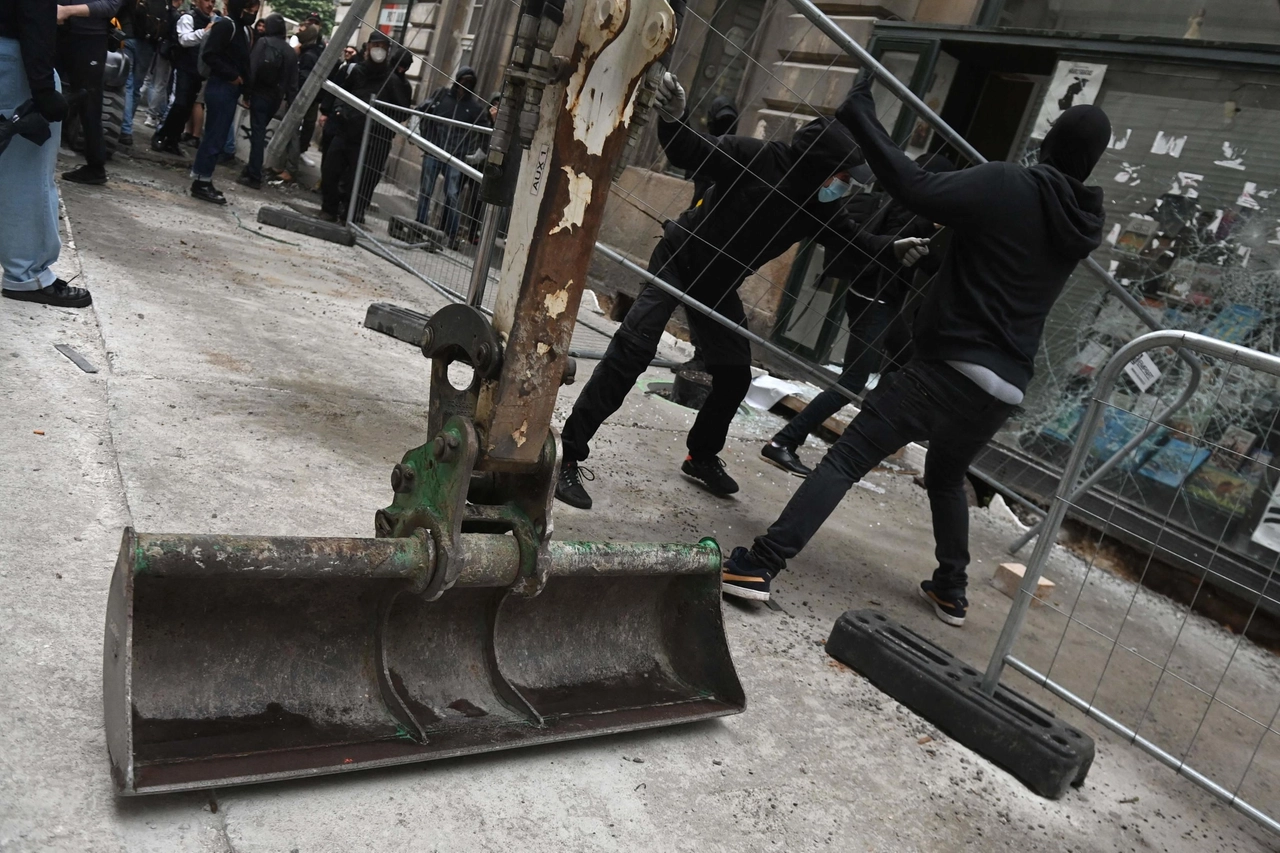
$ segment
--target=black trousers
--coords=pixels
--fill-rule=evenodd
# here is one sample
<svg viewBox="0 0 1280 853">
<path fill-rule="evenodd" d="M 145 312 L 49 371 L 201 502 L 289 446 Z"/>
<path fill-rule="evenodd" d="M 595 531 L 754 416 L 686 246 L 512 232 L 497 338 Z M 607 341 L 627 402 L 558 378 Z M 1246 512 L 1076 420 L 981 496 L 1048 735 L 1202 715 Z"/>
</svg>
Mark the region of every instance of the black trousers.
<svg viewBox="0 0 1280 853">
<path fill-rule="evenodd" d="M 777 573 L 801 551 L 835 509 L 850 488 L 885 458 L 911 441 L 929 441 L 924 478 L 930 503 L 938 566 L 932 578 L 941 592 L 963 592 L 967 586 L 968 544 L 968 510 L 964 487 L 967 468 L 1016 407 L 997 400 L 946 363 L 912 360 L 901 370 L 886 375 L 866 399 L 863 410 L 794 495 L 766 534 L 755 539 L 751 554 L 757 564 Z"/>
<path fill-rule="evenodd" d="M 304 116 L 300 133 L 300 152 L 306 152 L 311 145 L 318 118 L 319 98 L 317 97 L 308 108 Z"/>
<path fill-rule="evenodd" d="M 360 140 L 359 129 L 353 134 L 347 126 L 345 117 L 336 113 L 327 119 L 325 131 L 329 141 L 324 151 L 321 167 L 321 181 L 322 209 L 327 213 L 342 217 L 346 214 L 351 192 L 351 181 L 354 175 Z"/>
<path fill-rule="evenodd" d="M 174 68 L 174 98 L 164 121 L 155 134 L 155 138 L 161 144 L 176 143 L 181 139 L 190 118 L 203 82 L 199 75 L 179 68 Z"/>
<path fill-rule="evenodd" d="M 56 67 L 62 82 L 64 92 L 73 93 L 79 90 L 86 91 L 77 111 L 83 129 L 85 146 L 84 154 L 89 166 L 104 167 L 107 157 L 102 123 L 103 85 L 107 47 L 107 37 L 105 33 L 98 34 L 74 32 L 63 26 L 58 31 Z"/>
<path fill-rule="evenodd" d="M 369 132 L 369 139 L 363 166 L 358 177 L 355 172 L 358 161 L 361 128 L 353 143 L 357 159 L 351 161 L 351 176 L 349 185 L 354 186 L 357 179 L 359 183 L 354 213 L 354 218 L 357 222 L 362 221 L 371 202 L 374 191 L 384 176 L 393 140 L 393 131 L 375 123 Z"/>
<path fill-rule="evenodd" d="M 647 285 L 641 292 L 580 395 L 562 432 L 564 458 L 578 462 L 588 457 L 590 440 L 606 419 L 615 413 L 655 355 L 664 329 L 680 302 L 655 286 Z M 712 389 L 687 437 L 688 453 L 697 460 L 715 456 L 723 449 L 730 424 L 751 385 L 751 351 L 748 340 L 695 311 L 688 316 L 698 337 L 712 381 Z M 717 296 L 704 290 L 691 294 L 745 328 L 745 313 L 735 287 Z M 648 269 L 676 287 L 683 287 L 673 261 L 670 243 L 665 238 L 655 247 Z"/>
<path fill-rule="evenodd" d="M 899 321 L 899 313 L 902 307 L 900 300 L 880 301 L 865 298 L 851 292 L 846 297 L 849 337 L 840 378 L 838 384 L 856 394 L 861 392 L 872 373 L 880 372 L 888 365 L 900 366 L 896 359 L 910 344 L 910 333 Z M 794 449 L 804 442 L 812 431 L 849 403 L 848 397 L 833 388 L 820 393 L 773 438 L 774 443 Z"/>
</svg>

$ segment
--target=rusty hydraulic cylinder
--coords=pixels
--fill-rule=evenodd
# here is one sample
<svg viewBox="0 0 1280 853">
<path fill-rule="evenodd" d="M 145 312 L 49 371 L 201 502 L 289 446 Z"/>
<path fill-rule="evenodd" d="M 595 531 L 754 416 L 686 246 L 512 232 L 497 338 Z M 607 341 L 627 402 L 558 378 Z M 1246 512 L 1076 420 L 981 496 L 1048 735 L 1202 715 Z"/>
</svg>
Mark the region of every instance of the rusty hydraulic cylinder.
<svg viewBox="0 0 1280 853">
<path fill-rule="evenodd" d="M 502 374 L 481 391 L 477 419 L 482 431 L 482 470 L 524 470 L 537 463 L 547 436 L 596 239 L 610 191 L 614 167 L 626 147 L 636 92 L 650 68 L 667 50 L 675 38 L 675 15 L 666 0 L 587 0 L 577 26 L 563 25 L 553 52 L 567 58 L 557 84 L 546 88 L 538 131 L 520 173 L 516 197 L 536 197 L 537 205 L 527 204 L 513 214 L 493 324 L 505 343 Z"/>
<path fill-rule="evenodd" d="M 297 579 L 404 580 L 424 586 L 434 568 L 434 547 L 426 535 L 400 538 L 331 538 L 148 534 L 126 531 L 124 546 L 135 576 L 178 578 L 220 577 L 229 580 Z M 549 542 L 548 571 L 550 577 L 616 577 L 658 575 L 714 574 L 720 570 L 721 554 L 715 540 L 705 539 L 695 545 L 579 542 Z M 474 533 L 462 535 L 464 562 L 456 586 L 474 588 L 508 587 L 519 581 L 521 561 L 517 538 L 499 534 Z"/>
</svg>

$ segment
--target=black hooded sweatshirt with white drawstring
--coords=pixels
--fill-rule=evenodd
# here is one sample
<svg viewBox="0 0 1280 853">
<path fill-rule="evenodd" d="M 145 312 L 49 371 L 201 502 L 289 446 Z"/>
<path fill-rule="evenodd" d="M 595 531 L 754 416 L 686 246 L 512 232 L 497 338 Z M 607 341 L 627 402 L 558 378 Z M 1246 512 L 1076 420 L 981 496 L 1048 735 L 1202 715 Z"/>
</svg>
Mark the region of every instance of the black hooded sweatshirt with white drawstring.
<svg viewBox="0 0 1280 853">
<path fill-rule="evenodd" d="M 1041 164 L 1028 168 L 1006 162 L 993 162 L 956 172 L 934 173 L 923 170 L 895 146 L 878 121 L 869 83 L 856 85 L 836 114 L 856 139 L 881 186 L 910 211 L 954 230 L 953 237 L 936 279 L 917 316 L 914 337 L 917 357 L 927 360 L 979 365 L 1023 392 L 1027 388 L 1047 317 L 1077 264 L 1101 244 L 1104 221 L 1102 189 L 1083 185 L 1110 140 L 1110 125 L 1104 112 L 1093 106 L 1073 107 L 1065 112 L 1041 145 Z"/>
</svg>

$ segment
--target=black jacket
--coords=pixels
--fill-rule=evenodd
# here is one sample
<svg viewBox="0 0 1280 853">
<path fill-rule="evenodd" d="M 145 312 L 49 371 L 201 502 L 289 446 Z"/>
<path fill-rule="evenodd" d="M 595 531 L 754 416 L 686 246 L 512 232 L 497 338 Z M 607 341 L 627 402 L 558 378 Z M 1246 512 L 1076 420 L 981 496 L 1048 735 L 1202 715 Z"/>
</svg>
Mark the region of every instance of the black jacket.
<svg viewBox="0 0 1280 853">
<path fill-rule="evenodd" d="M 273 13 L 264 20 L 264 34 L 254 42 L 250 55 L 250 68 L 248 94 L 283 100 L 291 102 L 299 87 L 298 53 L 290 46 L 285 38 L 285 22 L 283 16 Z M 281 62 L 277 79 L 272 83 L 260 73 L 271 52 L 278 53 Z"/>
<path fill-rule="evenodd" d="M 1101 243 L 1104 220 L 1101 189 L 1085 185 L 1049 166 L 1026 168 L 1008 162 L 994 162 L 960 171 L 940 174 L 924 171 L 897 148 L 877 120 L 869 86 L 857 85 L 836 114 L 862 147 L 868 163 L 881 185 L 910 211 L 954 230 L 951 245 L 917 317 L 914 334 L 919 358 L 971 362 L 985 367 L 1024 391 L 1027 387 L 1047 316 L 1076 265 Z"/>
<path fill-rule="evenodd" d="M 84 34 L 106 34 L 112 29 L 110 20 L 117 15 L 117 10 L 129 0 L 58 0 L 57 5 L 79 5 L 83 4 L 89 6 L 89 15 L 85 17 L 73 17 L 64 22 L 63 27 L 71 33 Z"/>
<path fill-rule="evenodd" d="M 318 40 L 308 45 L 303 45 L 298 54 L 298 68 L 299 84 L 305 81 L 310 74 L 324 50 L 324 45 Z"/>
<path fill-rule="evenodd" d="M 252 29 L 241 24 L 239 16 L 244 0 L 227 0 L 227 16 L 217 19 L 205 39 L 202 56 L 210 71 L 210 76 L 229 82 L 239 79 L 245 82 L 249 81 L 251 68 L 250 57 L 253 38 Z"/>
<path fill-rule="evenodd" d="M 738 125 L 739 113 L 730 98 L 719 96 L 713 99 L 706 115 L 707 131 L 710 136 L 717 137 L 736 134 Z M 712 184 L 712 180 L 707 176 L 702 174 L 698 167 L 686 171 L 686 178 L 694 182 L 694 193 L 690 206 L 696 206 L 705 196 L 707 191 Z"/>
<path fill-rule="evenodd" d="M 745 277 L 801 240 L 811 238 L 826 246 L 843 248 L 851 241 L 869 253 L 881 250 L 886 240 L 863 235 L 838 202 L 822 203 L 817 200 L 818 189 L 834 174 L 862 162 L 857 146 L 842 127 L 834 121 L 819 118 L 796 131 L 791 143 L 767 142 L 744 136 L 710 137 L 692 130 L 685 122 L 658 121 L 658 137 L 671 164 L 678 168 L 698 168 L 714 182 L 700 206 L 690 208 L 664 227 L 664 237 L 672 246 L 678 279 L 690 294 L 714 301 L 739 286 Z"/>
<path fill-rule="evenodd" d="M 47 0 L 0 0 L 0 36 L 18 40 L 29 88 L 34 92 L 54 89 L 54 61 L 56 53 L 57 20 L 55 6 Z"/>
<path fill-rule="evenodd" d="M 440 88 L 419 108 L 421 112 L 470 124 L 480 124 L 482 119 L 487 117 L 489 105 L 456 82 Z M 422 120 L 422 137 L 442 148 L 455 157 L 464 158 L 481 146 L 478 134 L 460 127 Z M 472 78 L 476 74 L 471 68 L 459 69 L 458 78 L 465 76 L 470 72 Z"/>
</svg>

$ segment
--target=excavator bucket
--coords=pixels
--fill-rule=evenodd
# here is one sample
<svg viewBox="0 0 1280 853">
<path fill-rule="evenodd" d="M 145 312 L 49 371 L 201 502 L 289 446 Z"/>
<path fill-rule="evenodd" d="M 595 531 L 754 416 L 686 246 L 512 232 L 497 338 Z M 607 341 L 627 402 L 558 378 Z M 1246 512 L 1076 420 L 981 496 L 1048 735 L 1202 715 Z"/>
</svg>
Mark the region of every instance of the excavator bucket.
<svg viewBox="0 0 1280 853">
<path fill-rule="evenodd" d="M 464 569 L 460 582 L 434 602 L 413 589 L 429 540 L 150 536 L 126 530 L 110 591 L 105 650 L 106 719 L 113 779 L 123 795 L 259 782 L 407 763 L 705 719 L 740 712 L 744 702 L 720 624 L 719 549 L 709 540 L 694 546 L 633 546 L 551 542 L 550 576 L 538 596 L 526 597 L 499 582 L 515 579 L 520 561 L 514 537 L 489 534 L 463 535 L 476 570 Z"/>
<path fill-rule="evenodd" d="M 567 352 L 614 168 L 650 107 L 677 21 L 668 0 L 525 0 L 486 170 L 485 198 L 512 207 L 504 264 L 492 320 L 477 308 L 488 274 L 478 263 L 469 303 L 438 310 L 423 328 L 421 347 L 432 366 L 426 444 L 408 451 L 392 472 L 393 503 L 374 514 L 374 539 L 153 535 L 126 530 L 110 589 L 104 647 L 104 701 L 108 749 L 117 790 L 129 795 L 264 781 L 384 766 L 699 720 L 741 712 L 746 703 L 727 648 L 720 607 L 720 550 L 710 539 L 695 545 L 630 545 L 556 542 L 551 536 L 558 443 L 550 422 L 559 388 L 575 374 Z M 328 90 L 393 130 L 400 125 L 339 89 Z M 455 361 L 470 366 L 469 387 L 455 389 L 448 372 Z M 538 157 L 518 156 L 533 145 Z"/>
</svg>

